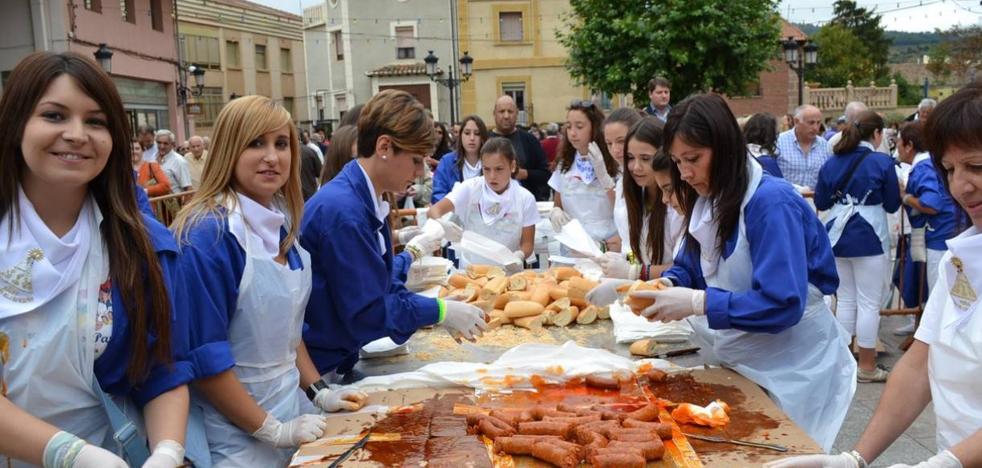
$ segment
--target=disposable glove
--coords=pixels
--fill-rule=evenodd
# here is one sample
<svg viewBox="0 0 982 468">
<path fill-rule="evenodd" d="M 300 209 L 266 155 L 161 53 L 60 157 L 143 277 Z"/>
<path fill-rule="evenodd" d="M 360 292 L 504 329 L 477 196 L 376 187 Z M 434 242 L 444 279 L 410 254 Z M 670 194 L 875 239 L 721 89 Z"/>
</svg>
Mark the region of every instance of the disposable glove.
<svg viewBox="0 0 982 468">
<path fill-rule="evenodd" d="M 440 248 L 444 234 L 444 230 L 441 224 L 437 220 L 429 219 L 423 227 L 421 233 L 406 243 L 406 250 L 409 251 L 415 261 L 427 255 Z"/>
<path fill-rule="evenodd" d="M 333 390 L 325 388 L 318 391 L 315 396 L 313 402 L 316 406 L 326 412 L 351 411 L 356 411 L 363 407 L 368 397 L 365 393 L 357 390 L 349 389 L 339 389 Z"/>
<path fill-rule="evenodd" d="M 262 425 L 252 436 L 259 440 L 266 442 L 278 448 L 293 448 L 305 443 L 311 442 L 322 436 L 327 424 L 324 417 L 316 415 L 302 415 L 286 423 L 282 423 L 271 414 L 268 413 Z"/>
<path fill-rule="evenodd" d="M 892 465 L 890 468 L 963 468 L 962 464 L 954 454 L 948 450 L 946 450 L 926 460 L 915 465 L 899 464 Z"/>
<path fill-rule="evenodd" d="M 46 443 L 42 457 L 42 465 L 46 468 L 62 467 L 83 468 L 128 468 L 126 462 L 116 455 L 100 447 L 88 444 L 83 440 L 73 434 L 63 431 L 57 431 Z"/>
<path fill-rule="evenodd" d="M 591 141 L 588 146 L 588 155 L 594 169 L 595 177 L 596 179 L 604 190 L 609 190 L 615 187 L 615 183 L 608 173 L 603 155 L 599 147 L 595 142 Z"/>
<path fill-rule="evenodd" d="M 469 341 L 475 341 L 477 337 L 481 336 L 486 328 L 484 313 L 481 309 L 467 303 L 455 301 L 444 301 L 445 307 L 445 313 L 444 320 L 438 324 L 445 328 L 455 340 L 459 343 L 461 337 Z"/>
<path fill-rule="evenodd" d="M 705 291 L 681 287 L 673 287 L 662 290 L 635 291 L 630 295 L 635 298 L 654 300 L 652 305 L 642 310 L 641 314 L 650 321 L 660 321 L 664 322 L 677 321 L 689 316 L 705 314 Z"/>
<path fill-rule="evenodd" d="M 98 446 L 87 444 L 79 452 L 71 468 L 128 468 L 127 463 L 122 459 L 116 455 Z"/>
<path fill-rule="evenodd" d="M 142 466 L 142 468 L 176 468 L 182 466 L 184 462 L 185 448 L 179 443 L 172 440 L 163 440 L 156 445 L 151 455 Z"/>
<path fill-rule="evenodd" d="M 422 228 L 418 226 L 407 226 L 397 231 L 397 237 L 398 243 L 403 245 L 407 244 L 410 240 L 422 233 Z"/>
<path fill-rule="evenodd" d="M 791 457 L 766 463 L 762 466 L 765 468 L 859 468 L 859 463 L 853 456 L 847 453 L 842 453 L 837 455 L 827 455 L 823 454 L 817 455 L 808 455 Z"/>
<path fill-rule="evenodd" d="M 633 283 L 635 281 L 624 279 L 613 279 L 603 279 L 600 284 L 587 293 L 586 298 L 587 302 L 600 307 L 609 306 L 618 300 L 621 294 L 617 292 L 617 288 L 624 285 Z"/>
<path fill-rule="evenodd" d="M 444 229 L 445 233 L 444 236 L 448 241 L 453 242 L 459 242 L 462 238 L 463 231 L 462 227 L 451 221 L 443 218 L 437 220 L 441 225 Z"/>
<path fill-rule="evenodd" d="M 571 219 L 562 209 L 558 207 L 554 207 L 551 211 L 549 215 L 549 219 L 552 225 L 553 230 L 557 233 L 561 232 L 563 226 L 571 221 Z"/>
<path fill-rule="evenodd" d="M 593 260 L 603 269 L 603 276 L 607 278 L 613 278 L 635 280 L 640 276 L 640 265 L 635 264 L 631 264 L 623 253 L 615 252 L 607 252 Z"/>
</svg>

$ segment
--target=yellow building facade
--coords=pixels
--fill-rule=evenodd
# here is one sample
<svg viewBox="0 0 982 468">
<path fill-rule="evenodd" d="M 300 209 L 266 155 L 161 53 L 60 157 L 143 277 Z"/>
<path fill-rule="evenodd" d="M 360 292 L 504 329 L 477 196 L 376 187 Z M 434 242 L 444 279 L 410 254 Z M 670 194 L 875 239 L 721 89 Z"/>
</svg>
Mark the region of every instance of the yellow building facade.
<svg viewBox="0 0 982 468">
<path fill-rule="evenodd" d="M 525 125 L 533 123 L 565 121 L 567 108 L 571 99 L 589 97 L 589 90 L 575 84 L 564 66 L 567 55 L 566 49 L 558 41 L 556 31 L 564 27 L 563 20 L 570 8 L 568 0 L 457 0 L 459 49 L 474 57 L 472 77 L 461 85 L 461 115 L 477 114 L 493 125 L 493 106 L 499 95 L 508 94 L 514 97 L 519 107 L 519 123 Z"/>
</svg>

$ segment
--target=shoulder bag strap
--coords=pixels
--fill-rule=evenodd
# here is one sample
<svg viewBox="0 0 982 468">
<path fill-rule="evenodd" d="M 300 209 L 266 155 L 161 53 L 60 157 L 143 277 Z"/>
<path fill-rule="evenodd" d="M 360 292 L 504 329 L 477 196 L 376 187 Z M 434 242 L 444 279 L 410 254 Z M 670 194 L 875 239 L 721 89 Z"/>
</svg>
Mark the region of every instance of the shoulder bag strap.
<svg viewBox="0 0 982 468">
<path fill-rule="evenodd" d="M 866 157 L 870 155 L 873 151 L 868 151 L 854 160 L 843 177 L 838 182 L 833 193 L 833 199 L 838 201 L 844 199 L 846 195 L 843 191 L 853 177 L 856 170 Z"/>
<path fill-rule="evenodd" d="M 113 433 L 113 438 L 122 450 L 122 455 L 129 465 L 135 467 L 142 466 L 150 456 L 147 439 L 142 435 L 133 423 L 101 388 L 94 377 L 92 387 L 107 413 Z"/>
</svg>

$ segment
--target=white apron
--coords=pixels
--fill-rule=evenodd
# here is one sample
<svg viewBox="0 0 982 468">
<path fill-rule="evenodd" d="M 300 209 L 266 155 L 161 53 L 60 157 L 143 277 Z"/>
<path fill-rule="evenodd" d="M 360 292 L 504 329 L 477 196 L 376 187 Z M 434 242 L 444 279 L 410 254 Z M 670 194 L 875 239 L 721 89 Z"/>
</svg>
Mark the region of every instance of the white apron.
<svg viewBox="0 0 982 468">
<path fill-rule="evenodd" d="M 284 423 L 304 414 L 317 412 L 301 390 L 299 372 L 296 366 L 296 350 L 300 343 L 305 308 L 311 289 L 310 255 L 295 242 L 304 268 L 293 272 L 288 265 L 281 265 L 263 253 L 260 246 L 253 246 L 249 235 L 245 235 L 246 262 L 239 288 L 236 310 L 229 326 L 229 339 L 236 364 L 233 371 L 249 393 L 262 408 Z M 203 398 L 196 397 L 203 410 L 210 449 L 215 467 L 267 467 L 286 466 L 295 449 L 291 448 L 280 449 L 254 438 L 237 427 Z"/>
<path fill-rule="evenodd" d="M 856 389 L 857 366 L 847 347 L 849 338 L 824 302 L 820 291 L 809 283 L 807 302 L 800 322 L 779 333 L 750 333 L 733 329 L 714 330 L 709 328 L 704 315 L 690 320 L 696 333 L 710 345 L 721 364 L 732 369 L 763 387 L 779 407 L 798 425 L 827 451 L 831 449 Z M 753 269 L 745 223 L 744 209 L 759 185 L 762 171 L 759 165 L 750 164 L 752 177 L 742 203 L 737 244 L 729 258 L 718 257 L 715 272 L 704 277 L 708 286 L 736 292 L 751 290 Z"/>
<path fill-rule="evenodd" d="M 950 253 L 945 255 L 942 261 L 942 275 L 937 284 L 944 287 L 935 289 L 933 284 L 931 294 L 944 294 L 944 308 L 936 338 L 929 348 L 928 373 L 936 419 L 936 437 L 939 450 L 949 449 L 982 428 L 982 365 L 982 298 L 962 309 L 956 306 L 950 293 L 956 283 L 957 272 L 951 262 L 953 257 L 957 257 L 964 263 L 965 275 L 978 297 L 982 297 L 982 238 L 977 229 L 972 228 L 962 235 L 947 241 Z"/>
<path fill-rule="evenodd" d="M 515 188 L 510 186 L 508 192 L 512 198 L 509 210 L 490 224 L 486 223 L 483 218 L 480 204 L 482 199 L 479 193 L 472 197 L 465 214 L 461 219 L 463 228 L 493 240 L 503 245 L 511 251 L 520 250 L 522 231 L 522 218 L 519 212 L 520 206 Z M 464 269 L 467 265 L 484 263 L 499 264 L 501 260 L 484 259 L 479 256 L 471 255 L 461 252 L 459 268 Z M 517 181 L 513 180 L 509 184 L 517 184 Z"/>
<path fill-rule="evenodd" d="M 0 319 L 0 345 L 6 340 L 8 356 L 0 356 L 0 374 L 6 387 L 6 397 L 13 403 L 38 418 L 96 445 L 118 454 L 105 409 L 93 390 L 94 372 L 94 330 L 99 288 L 109 274 L 108 261 L 98 227 L 101 217 L 94 202 L 90 200 L 92 210 L 87 217 L 90 224 L 91 236 L 78 283 L 70 286 L 33 310 Z M 24 467 L 32 465 L 0 457 L 3 466 Z M 21 229 L 26 229 L 22 222 Z"/>
<path fill-rule="evenodd" d="M 844 201 L 836 203 L 822 215 L 822 220 L 825 225 L 832 219 L 832 225 L 829 229 L 828 233 L 831 245 L 835 247 L 840 240 L 847 223 L 853 216 L 858 215 L 871 225 L 881 243 L 882 253 L 890 253 L 890 230 L 887 219 L 887 215 L 882 204 L 870 205 L 864 204 L 870 192 L 868 192 L 861 201 L 847 194 Z"/>
<path fill-rule="evenodd" d="M 615 185 L 615 196 L 613 210 L 613 216 L 615 225 L 618 235 L 621 239 L 622 243 L 622 252 L 627 252 L 630 247 L 630 230 L 626 200 L 623 193 L 623 187 L 624 177 L 630 177 L 630 174 L 622 174 L 618 179 Z"/>
<path fill-rule="evenodd" d="M 614 221 L 613 212 L 613 206 L 608 196 L 608 191 L 600 187 L 600 183 L 595 180 L 589 184 L 585 184 L 578 177 L 574 177 L 575 172 L 571 170 L 562 175 L 564 179 L 564 190 L 561 194 L 562 207 L 571 218 L 579 220 L 587 232 L 595 241 L 602 242 L 613 236 L 617 231 Z"/>
</svg>

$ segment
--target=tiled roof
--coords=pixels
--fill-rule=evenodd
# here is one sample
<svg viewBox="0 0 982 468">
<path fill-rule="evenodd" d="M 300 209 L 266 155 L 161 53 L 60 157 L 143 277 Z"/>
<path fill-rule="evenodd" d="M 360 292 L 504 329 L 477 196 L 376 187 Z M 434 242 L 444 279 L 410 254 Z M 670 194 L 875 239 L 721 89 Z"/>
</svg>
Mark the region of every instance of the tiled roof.
<svg viewBox="0 0 982 468">
<path fill-rule="evenodd" d="M 781 40 L 784 40 L 790 36 L 797 40 L 807 40 L 808 36 L 797 27 L 782 18 L 781 21 Z"/>
<path fill-rule="evenodd" d="M 389 77 L 394 76 L 405 76 L 426 75 L 426 70 L 425 63 L 421 62 L 405 63 L 389 64 L 375 69 L 366 73 L 367 76 Z M 443 72 L 438 66 L 437 71 L 437 75 L 443 74 Z"/>
</svg>

